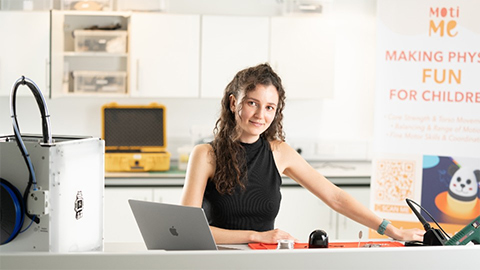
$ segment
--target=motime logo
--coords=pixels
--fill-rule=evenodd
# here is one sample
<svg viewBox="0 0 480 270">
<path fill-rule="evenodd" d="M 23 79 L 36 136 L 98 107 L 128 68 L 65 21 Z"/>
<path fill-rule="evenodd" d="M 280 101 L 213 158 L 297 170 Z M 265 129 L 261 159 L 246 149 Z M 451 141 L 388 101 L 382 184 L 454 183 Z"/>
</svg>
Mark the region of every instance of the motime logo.
<svg viewBox="0 0 480 270">
<path fill-rule="evenodd" d="M 453 8 L 455 7 L 446 8 L 448 7 L 431 7 L 430 10 L 429 16 L 434 18 L 441 19 L 436 23 L 435 19 L 431 19 L 429 25 L 429 36 L 432 36 L 434 34 L 439 34 L 442 38 L 445 34 L 450 37 L 455 37 L 458 33 L 455 28 L 456 28 L 457 24 L 456 18 L 459 18 L 460 12 L 460 7 Z M 450 18 L 450 20 L 446 21 L 445 18 Z"/>
</svg>

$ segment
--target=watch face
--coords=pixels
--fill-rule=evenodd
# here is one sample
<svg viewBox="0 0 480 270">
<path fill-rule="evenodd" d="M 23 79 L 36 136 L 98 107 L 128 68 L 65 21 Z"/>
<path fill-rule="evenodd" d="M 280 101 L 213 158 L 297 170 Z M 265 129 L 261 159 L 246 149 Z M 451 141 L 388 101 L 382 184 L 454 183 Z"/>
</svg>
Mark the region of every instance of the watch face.
<svg viewBox="0 0 480 270">
<path fill-rule="evenodd" d="M 390 221 L 384 219 L 380 225 L 377 231 L 377 233 L 381 234 L 379 235 L 384 235 L 386 228 L 388 225 L 389 223 L 390 225 Z"/>
</svg>

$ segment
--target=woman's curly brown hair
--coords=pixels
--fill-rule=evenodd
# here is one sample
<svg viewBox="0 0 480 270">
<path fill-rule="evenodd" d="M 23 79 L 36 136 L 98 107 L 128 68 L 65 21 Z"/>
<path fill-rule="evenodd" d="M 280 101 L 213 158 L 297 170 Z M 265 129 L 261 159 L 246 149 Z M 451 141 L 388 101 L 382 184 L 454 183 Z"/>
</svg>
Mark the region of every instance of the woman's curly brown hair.
<svg viewBox="0 0 480 270">
<path fill-rule="evenodd" d="M 245 151 L 239 140 L 242 131 L 236 123 L 235 116 L 236 112 L 232 112 L 230 108 L 230 96 L 233 95 L 238 101 L 241 96 L 246 97 L 248 92 L 255 90 L 257 85 L 261 85 L 268 86 L 273 85 L 278 91 L 279 98 L 274 119 L 268 129 L 263 133 L 260 136 L 268 141 L 278 140 L 285 141 L 282 122 L 283 118 L 283 110 L 285 103 L 285 92 L 280 78 L 273 70 L 268 63 L 266 63 L 239 71 L 231 82 L 226 87 L 222 101 L 221 115 L 217 122 L 214 130 L 215 136 L 212 145 L 215 157 L 216 169 L 212 180 L 220 194 L 231 194 L 236 186 L 240 186 L 243 190 L 245 188 L 247 172 L 245 156 Z"/>
</svg>

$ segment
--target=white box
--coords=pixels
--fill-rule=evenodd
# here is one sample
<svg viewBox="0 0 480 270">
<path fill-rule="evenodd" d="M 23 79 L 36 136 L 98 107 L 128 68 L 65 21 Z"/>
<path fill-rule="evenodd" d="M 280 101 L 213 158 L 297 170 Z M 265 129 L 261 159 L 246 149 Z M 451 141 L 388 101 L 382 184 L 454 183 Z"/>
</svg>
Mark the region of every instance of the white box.
<svg viewBox="0 0 480 270">
<path fill-rule="evenodd" d="M 97 0 L 93 1 L 89 0 L 65 0 L 61 1 L 61 9 L 64 10 L 69 10 L 90 11 L 111 11 L 112 9 L 112 0 Z"/>
<path fill-rule="evenodd" d="M 103 71 L 73 71 L 74 88 L 73 92 L 92 92 L 115 93 L 126 93 L 126 72 L 118 71 L 113 71 L 109 72 Z"/>
<path fill-rule="evenodd" d="M 24 251 L 63 252 L 103 251 L 103 208 L 104 186 L 104 141 L 98 138 L 86 137 L 78 137 L 54 136 L 52 144 L 40 144 L 42 136 L 24 135 L 23 140 L 33 165 L 37 182 L 37 187 L 41 190 L 48 191 L 46 215 L 40 216 L 40 223 L 34 223 L 24 232 L 19 234 L 10 242 L 0 246 L 0 253 Z M 29 175 L 27 168 L 13 135 L 0 137 L 0 177 L 6 179 L 23 194 L 27 186 Z M 25 216 L 23 230 L 31 223 L 29 218 Z M 82 207 L 78 207 L 80 200 Z"/>
<path fill-rule="evenodd" d="M 73 33 L 74 34 L 75 52 L 95 52 L 118 53 L 126 53 L 127 49 L 127 31 L 121 30 L 74 30 Z"/>
</svg>

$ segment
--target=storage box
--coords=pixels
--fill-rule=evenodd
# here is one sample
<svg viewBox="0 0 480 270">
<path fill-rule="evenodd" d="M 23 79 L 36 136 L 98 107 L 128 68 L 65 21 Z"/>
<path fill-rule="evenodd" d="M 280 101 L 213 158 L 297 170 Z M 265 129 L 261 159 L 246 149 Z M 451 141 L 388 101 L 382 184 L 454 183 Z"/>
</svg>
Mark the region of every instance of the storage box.
<svg viewBox="0 0 480 270">
<path fill-rule="evenodd" d="M 112 0 L 97 0 L 93 1 L 85 0 L 65 0 L 61 1 L 61 9 L 64 10 L 71 10 L 92 11 L 108 11 L 112 10 Z"/>
<path fill-rule="evenodd" d="M 154 103 L 147 105 L 125 105 L 121 106 L 115 103 L 111 103 L 103 106 L 102 111 L 103 124 L 102 135 L 105 140 L 106 147 L 105 162 L 105 167 L 106 171 L 114 172 L 131 171 L 167 171 L 170 167 L 170 154 L 166 149 L 166 115 L 164 106 Z"/>
<path fill-rule="evenodd" d="M 99 71 L 73 71 L 73 82 L 74 87 L 73 91 L 78 93 L 81 92 L 86 92 L 93 93 L 91 92 L 114 93 L 126 93 L 126 72 L 116 71 L 111 72 Z"/>
<path fill-rule="evenodd" d="M 127 31 L 121 30 L 73 30 L 74 40 L 74 47 L 75 52 L 95 52 L 118 53 L 126 53 L 127 49 Z"/>
</svg>

